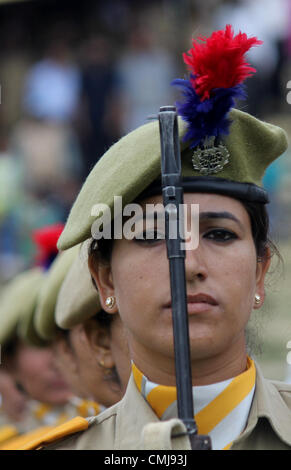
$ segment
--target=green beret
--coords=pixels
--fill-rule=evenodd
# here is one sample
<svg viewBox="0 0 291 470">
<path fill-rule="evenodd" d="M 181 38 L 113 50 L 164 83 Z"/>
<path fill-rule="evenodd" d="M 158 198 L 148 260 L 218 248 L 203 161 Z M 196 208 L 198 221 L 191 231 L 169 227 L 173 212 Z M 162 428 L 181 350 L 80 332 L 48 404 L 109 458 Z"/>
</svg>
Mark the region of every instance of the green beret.
<svg viewBox="0 0 291 470">
<path fill-rule="evenodd" d="M 34 319 L 34 325 L 39 336 L 45 340 L 49 341 L 53 339 L 57 329 L 57 326 L 55 322 L 55 310 L 59 291 L 69 269 L 78 253 L 80 247 L 77 246 L 63 253 L 59 253 L 47 272 L 44 281 L 42 288 L 39 294 Z"/>
<path fill-rule="evenodd" d="M 29 338 L 33 336 L 36 340 L 35 332 L 33 332 L 32 318 L 35 310 L 38 292 L 43 282 L 43 270 L 40 268 L 34 268 L 20 274 L 6 286 L 5 291 L 1 297 L 0 308 L 0 344 L 4 345 L 16 336 L 20 337 L 24 340 L 30 342 Z M 28 333 L 29 339 L 26 335 Z"/>
<path fill-rule="evenodd" d="M 95 315 L 101 310 L 101 306 L 98 293 L 96 289 L 93 285 L 90 273 L 88 269 L 88 257 L 86 244 L 84 244 L 84 248 L 76 258 L 69 271 L 64 281 L 60 290 L 56 307 L 55 317 L 57 325 L 64 329 L 69 329 Z"/>
<path fill-rule="evenodd" d="M 113 214 L 114 196 L 121 196 L 123 205 L 133 202 L 149 185 L 159 178 L 161 172 L 159 122 L 153 121 L 140 127 L 121 139 L 109 149 L 97 163 L 88 176 L 70 212 L 67 222 L 58 242 L 58 248 L 64 250 L 91 238 L 91 226 L 99 215 L 92 215 L 92 208 L 97 204 L 106 204 Z M 229 153 L 229 161 L 216 175 L 207 178 L 193 167 L 192 159 L 194 151 L 189 148 L 189 143 L 182 141 L 186 131 L 186 125 L 182 118 L 178 120 L 182 163 L 182 177 L 194 177 L 199 181 L 207 181 L 203 192 L 219 192 L 216 185 L 215 191 L 210 191 L 209 181 L 221 183 L 222 193 L 227 190 L 225 194 L 231 195 L 227 182 L 246 183 L 261 186 L 264 173 L 269 164 L 283 153 L 287 148 L 287 138 L 285 132 L 279 127 L 263 122 L 244 112 L 234 109 L 228 115 L 231 121 L 230 132 L 228 136 L 223 138 L 223 142 Z M 201 186 L 197 185 L 197 191 L 201 193 Z"/>
</svg>

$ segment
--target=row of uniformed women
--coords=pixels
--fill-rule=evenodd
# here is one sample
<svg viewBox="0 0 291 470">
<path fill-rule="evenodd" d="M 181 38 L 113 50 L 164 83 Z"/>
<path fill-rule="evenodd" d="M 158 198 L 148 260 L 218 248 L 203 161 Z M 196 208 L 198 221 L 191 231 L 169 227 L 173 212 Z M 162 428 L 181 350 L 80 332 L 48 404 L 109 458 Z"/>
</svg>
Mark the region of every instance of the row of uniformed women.
<svg viewBox="0 0 291 470">
<path fill-rule="evenodd" d="M 122 396 L 129 377 L 129 359 L 127 345 L 121 330 L 121 323 L 118 319 L 114 320 L 102 312 L 96 291 L 78 249 L 75 248 L 57 256 L 47 273 L 39 268 L 34 268 L 20 275 L 8 286 L 0 304 L 0 324 L 2 351 L 2 366 L 0 388 L 3 396 L 2 411 L 2 424 L 0 428 L 0 449 L 20 449 L 29 442 L 39 439 L 57 426 L 76 416 L 81 418 L 74 425 L 87 427 L 87 422 L 82 418 L 95 415 L 118 401 Z M 21 408 L 17 413 L 15 407 L 16 401 L 15 392 L 21 395 Z M 71 330 L 57 327 L 55 314 L 60 315 L 60 324 Z M 118 357 L 119 373 L 116 368 L 114 357 Z M 8 392 L 8 379 L 10 387 Z"/>
<path fill-rule="evenodd" d="M 245 329 L 253 309 L 259 309 L 265 300 L 264 280 L 270 264 L 270 245 L 268 237 L 268 219 L 265 206 L 268 199 L 261 181 L 266 167 L 287 149 L 286 134 L 280 129 L 233 108 L 234 98 L 243 96 L 242 81 L 255 71 L 246 62 L 244 54 L 253 45 L 259 45 L 258 41 L 241 33 L 234 37 L 231 26 L 199 42 L 193 40 L 193 47 L 184 58 L 191 72 L 189 80 L 178 80 L 186 100 L 178 109 L 182 118 L 179 123 L 182 165 L 182 181 L 185 205 L 199 204 L 199 247 L 186 252 L 185 264 L 195 419 L 200 433 L 210 435 L 213 449 L 291 449 L 290 386 L 266 380 L 254 360 L 247 355 Z M 124 330 L 131 361 L 131 374 L 125 394 L 121 401 L 86 422 L 81 433 L 82 427 L 57 431 L 32 444 L 29 448 L 66 449 L 190 449 L 190 441 L 184 424 L 177 416 L 174 355 L 169 270 L 164 236 L 153 222 L 151 227 L 141 222 L 140 231 L 133 239 L 92 240 L 92 225 L 98 216 L 92 208 L 100 203 L 114 208 L 114 196 L 122 196 L 124 204 L 136 201 L 145 212 L 149 205 L 161 203 L 160 140 L 158 122 L 151 122 L 137 129 L 112 146 L 93 168 L 74 204 L 58 245 L 62 251 L 85 242 L 90 243 L 88 267 L 98 289 L 102 308 L 112 319 L 111 327 L 121 325 Z M 84 277 L 80 272 L 77 283 Z M 191 225 L 188 212 L 186 221 Z"/>
</svg>

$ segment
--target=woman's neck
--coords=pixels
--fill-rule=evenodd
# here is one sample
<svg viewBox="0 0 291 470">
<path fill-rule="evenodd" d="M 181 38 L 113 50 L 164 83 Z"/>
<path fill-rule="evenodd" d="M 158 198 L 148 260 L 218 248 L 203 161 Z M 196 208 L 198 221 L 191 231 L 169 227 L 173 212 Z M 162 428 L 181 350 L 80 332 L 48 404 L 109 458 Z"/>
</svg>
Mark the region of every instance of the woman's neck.
<svg viewBox="0 0 291 470">
<path fill-rule="evenodd" d="M 218 354 L 210 356 L 193 359 L 191 364 L 192 368 L 192 384 L 195 386 L 207 385 L 223 381 L 236 376 L 245 371 L 247 366 L 247 355 L 245 345 L 245 341 L 241 341 L 240 345 L 236 342 L 232 347 Z M 175 368 L 173 358 L 157 356 L 151 351 L 147 349 L 143 351 L 139 349 L 132 349 L 132 360 L 141 372 L 150 380 L 155 383 L 168 386 L 176 386 Z"/>
</svg>

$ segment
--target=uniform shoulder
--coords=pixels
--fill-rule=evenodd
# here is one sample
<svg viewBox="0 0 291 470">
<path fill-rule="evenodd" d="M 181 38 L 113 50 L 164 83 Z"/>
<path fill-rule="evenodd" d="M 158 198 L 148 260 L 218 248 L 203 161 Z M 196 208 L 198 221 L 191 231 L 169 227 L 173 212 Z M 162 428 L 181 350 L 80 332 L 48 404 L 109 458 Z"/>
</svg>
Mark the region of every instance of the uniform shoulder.
<svg viewBox="0 0 291 470">
<path fill-rule="evenodd" d="M 46 433 L 36 437 L 35 439 L 32 439 L 19 448 L 21 450 L 34 450 L 39 449 L 46 445 L 83 431 L 89 427 L 89 423 L 87 419 L 80 417 L 76 417 L 52 429 Z"/>
<path fill-rule="evenodd" d="M 27 444 L 32 441 L 40 439 L 43 435 L 45 435 L 50 431 L 51 431 L 53 427 L 51 426 L 42 426 L 22 434 L 19 434 L 0 445 L 0 450 L 16 450 L 21 449 Z"/>
<path fill-rule="evenodd" d="M 113 406 L 96 416 L 88 418 L 77 417 L 55 428 L 50 432 L 40 438 L 40 439 L 30 442 L 20 450 L 34 450 L 38 449 L 49 450 L 57 450 L 98 449 L 103 449 L 106 444 L 111 442 L 109 438 L 110 436 L 114 435 L 114 431 L 116 411 L 116 406 Z"/>
<path fill-rule="evenodd" d="M 44 450 L 109 450 L 113 449 L 116 423 L 116 419 L 118 407 L 115 404 L 114 406 L 106 410 L 97 416 L 89 418 L 87 418 L 88 425 L 87 429 L 73 434 L 67 435 L 65 439 L 55 441 L 49 445 L 42 446 Z"/>
<path fill-rule="evenodd" d="M 282 391 L 291 392 L 291 383 L 289 383 L 282 381 L 266 379 L 268 380 L 277 388 L 279 392 Z"/>
<path fill-rule="evenodd" d="M 270 381 L 279 393 L 282 398 L 290 410 L 291 408 L 291 384 L 280 381 L 270 380 Z"/>
</svg>

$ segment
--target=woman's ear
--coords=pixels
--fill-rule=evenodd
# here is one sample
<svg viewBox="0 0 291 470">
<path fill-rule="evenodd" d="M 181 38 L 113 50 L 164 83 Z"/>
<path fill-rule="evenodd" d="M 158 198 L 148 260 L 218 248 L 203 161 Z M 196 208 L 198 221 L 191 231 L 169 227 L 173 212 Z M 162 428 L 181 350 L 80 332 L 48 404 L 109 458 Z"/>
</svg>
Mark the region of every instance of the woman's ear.
<svg viewBox="0 0 291 470">
<path fill-rule="evenodd" d="M 265 295 L 265 278 L 270 266 L 271 262 L 271 251 L 269 247 L 267 247 L 264 256 L 258 259 L 257 263 L 256 278 L 256 298 L 254 306 L 257 309 L 263 306 Z"/>
<path fill-rule="evenodd" d="M 102 370 L 105 375 L 109 375 L 112 369 L 115 365 L 110 345 L 110 332 L 109 328 L 99 326 L 97 322 L 93 319 L 89 319 L 83 324 L 84 332 L 90 347 L 99 366 Z"/>
<path fill-rule="evenodd" d="M 102 307 L 106 312 L 110 314 L 118 312 L 116 302 L 108 302 L 108 299 L 115 299 L 114 292 L 114 288 L 111 270 L 111 266 L 108 264 L 101 263 L 96 260 L 94 254 L 90 254 L 88 260 L 88 264 L 91 275 L 94 280 L 98 290 Z"/>
</svg>

